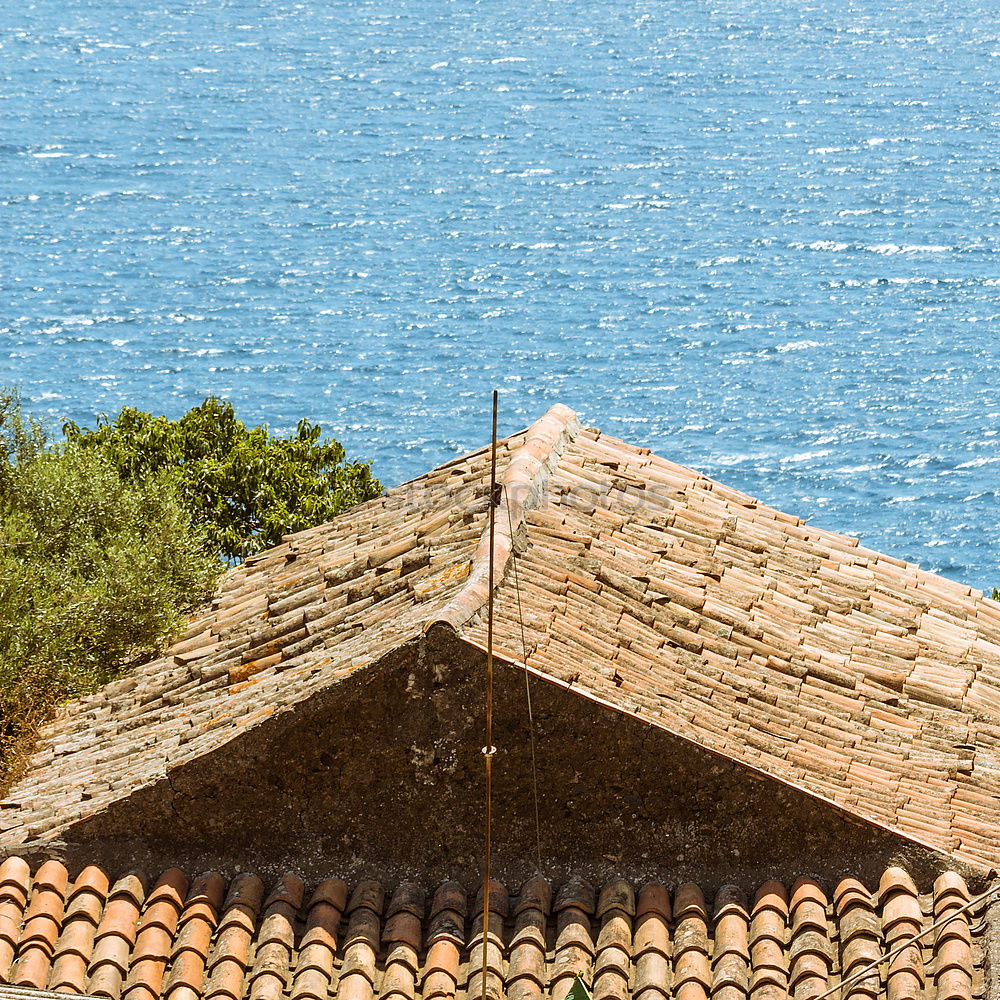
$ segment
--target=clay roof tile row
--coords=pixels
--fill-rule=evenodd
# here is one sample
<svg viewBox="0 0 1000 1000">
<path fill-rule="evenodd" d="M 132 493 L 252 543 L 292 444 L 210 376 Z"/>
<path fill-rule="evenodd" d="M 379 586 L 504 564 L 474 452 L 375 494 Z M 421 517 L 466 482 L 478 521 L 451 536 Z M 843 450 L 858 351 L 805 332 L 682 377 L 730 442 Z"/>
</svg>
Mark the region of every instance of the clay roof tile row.
<svg viewBox="0 0 1000 1000">
<path fill-rule="evenodd" d="M 256 875 L 239 875 L 228 883 L 216 872 L 190 879 L 174 868 L 152 881 L 138 874 L 113 883 L 96 867 L 85 868 L 71 884 L 61 864 L 51 861 L 32 875 L 25 862 L 12 857 L 0 865 L 0 885 L 4 887 L 6 961 L 0 968 L 0 983 L 106 997 L 228 997 L 369 1000 L 399 996 L 411 1000 L 481 993 L 482 895 L 471 899 L 457 882 L 440 885 L 429 906 L 421 886 L 408 882 L 389 889 L 377 882 L 328 879 L 306 893 L 301 879 L 289 872 L 268 889 Z M 536 877 L 511 894 L 499 881 L 491 884 L 487 944 L 487 993 L 522 998 L 566 995 L 577 972 L 592 984 L 594 997 L 701 998 L 707 1000 L 816 995 L 944 916 L 955 913 L 971 898 L 963 878 L 952 871 L 942 875 L 924 896 L 902 869 L 887 869 L 875 891 L 850 876 L 828 887 L 804 877 L 790 886 L 772 880 L 752 889 L 727 884 L 708 900 L 696 884 L 637 886 L 617 878 L 596 889 L 579 878 L 558 887 Z M 982 925 L 966 911 L 855 984 L 849 995 L 890 1000 L 934 996 L 970 1000 L 982 987 Z M 61 886 L 69 905 L 51 905 Z"/>
<path fill-rule="evenodd" d="M 643 450 L 582 427 L 565 407 L 554 407 L 531 428 L 501 443 L 494 637 L 498 654 L 544 678 L 839 807 L 850 814 L 984 870 L 1000 864 L 1000 606 L 965 587 L 861 547 L 852 539 L 810 525 Z M 65 709 L 46 727 L 24 779 L 11 790 L 0 816 L 6 845 L 61 837 L 75 825 L 360 671 L 435 623 L 444 623 L 472 646 L 485 647 L 485 539 L 489 453 L 480 449 L 321 526 L 296 534 L 228 573 L 214 601 L 163 656 Z M 42 977 L 55 957 L 50 927 L 73 896 L 57 880 L 31 904 L 35 953 L 24 963 L 32 978 Z M 9 921 L 20 905 L 16 890 L 0 886 L 0 960 L 9 948 Z M 180 916 L 176 900 L 165 901 L 143 941 L 152 941 Z M 222 995 L 242 962 L 205 970 Z M 125 890 L 111 888 L 127 924 Z M 248 911 L 271 905 L 248 897 Z M 98 927 L 95 942 L 113 934 Z M 107 939 L 109 957 L 121 947 Z"/>
</svg>

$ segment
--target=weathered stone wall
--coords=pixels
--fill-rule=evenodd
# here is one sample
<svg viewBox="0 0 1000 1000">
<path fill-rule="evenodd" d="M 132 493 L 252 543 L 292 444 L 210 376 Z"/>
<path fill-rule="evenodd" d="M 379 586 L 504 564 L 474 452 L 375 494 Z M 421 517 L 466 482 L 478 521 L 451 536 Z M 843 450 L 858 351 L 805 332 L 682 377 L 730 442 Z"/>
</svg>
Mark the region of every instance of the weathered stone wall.
<svg viewBox="0 0 1000 1000">
<path fill-rule="evenodd" d="M 171 773 L 170 779 L 137 794 L 70 831 L 64 855 L 73 863 L 97 860 L 112 867 L 168 865 L 277 873 L 291 867 L 308 877 L 372 875 L 389 881 L 410 876 L 428 883 L 451 876 L 475 885 L 481 870 L 483 830 L 483 681 L 485 657 L 440 626 L 313 699 L 267 722 L 226 748 Z M 828 879 L 850 873 L 871 880 L 892 862 L 906 865 L 921 886 L 949 862 L 876 828 L 854 822 L 824 803 L 546 682 L 531 681 L 537 736 L 543 872 L 558 880 L 572 870 L 598 880 L 610 876 L 699 882 L 705 887 L 808 874 Z M 537 869 L 524 673 L 498 662 L 496 668 L 494 873 L 514 885 Z"/>
</svg>

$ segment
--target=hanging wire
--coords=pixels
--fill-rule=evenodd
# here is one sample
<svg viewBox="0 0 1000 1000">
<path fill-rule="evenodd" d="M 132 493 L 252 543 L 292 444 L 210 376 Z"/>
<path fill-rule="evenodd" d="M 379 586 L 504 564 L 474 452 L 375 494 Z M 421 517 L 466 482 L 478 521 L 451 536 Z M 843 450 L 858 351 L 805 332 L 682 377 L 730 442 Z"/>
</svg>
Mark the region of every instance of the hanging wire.
<svg viewBox="0 0 1000 1000">
<path fill-rule="evenodd" d="M 542 867 L 542 860 L 539 799 L 537 769 L 536 738 L 530 687 L 530 677 L 527 667 L 527 643 L 525 634 L 517 560 L 513 538 L 514 534 L 508 497 L 507 510 L 508 522 L 511 540 L 511 554 L 522 649 L 522 662 L 525 666 L 524 673 L 529 729 L 536 842 L 537 860 L 537 871 L 541 875 Z"/>
</svg>

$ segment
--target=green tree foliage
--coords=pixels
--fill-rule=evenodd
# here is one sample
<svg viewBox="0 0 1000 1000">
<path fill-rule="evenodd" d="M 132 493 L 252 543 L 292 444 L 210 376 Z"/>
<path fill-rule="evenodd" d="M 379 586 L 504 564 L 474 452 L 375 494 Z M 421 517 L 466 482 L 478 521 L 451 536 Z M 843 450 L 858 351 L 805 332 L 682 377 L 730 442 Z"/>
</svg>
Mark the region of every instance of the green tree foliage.
<svg viewBox="0 0 1000 1000">
<path fill-rule="evenodd" d="M 44 450 L 46 438 L 42 424 L 24 412 L 19 390 L 14 387 L 0 387 L 0 498 L 9 490 L 15 468 L 26 466 Z"/>
<path fill-rule="evenodd" d="M 24 415 L 17 392 L 0 389 L 0 785 L 14 763 L 15 749 L 58 702 L 85 692 L 152 655 L 160 641 L 180 624 L 185 610 L 208 597 L 223 566 L 206 550 L 204 534 L 193 526 L 174 479 L 164 472 L 135 483 L 123 483 L 112 463 L 98 451 L 66 445 L 48 449 L 40 424 Z"/>
<path fill-rule="evenodd" d="M 344 448 L 333 439 L 320 440 L 321 427 L 301 419 L 295 432 L 285 439 L 271 434 L 266 425 L 250 428 L 237 418 L 230 403 L 210 397 L 175 421 L 127 407 L 113 420 L 102 417 L 93 431 L 70 422 L 63 427 L 68 440 L 77 446 L 105 454 L 125 481 L 138 482 L 166 470 L 176 470 L 181 498 L 197 524 L 203 528 L 213 549 L 229 560 L 239 560 L 280 542 L 282 535 L 323 523 L 358 503 L 381 494 L 382 488 L 367 463 L 346 462 Z"/>
</svg>

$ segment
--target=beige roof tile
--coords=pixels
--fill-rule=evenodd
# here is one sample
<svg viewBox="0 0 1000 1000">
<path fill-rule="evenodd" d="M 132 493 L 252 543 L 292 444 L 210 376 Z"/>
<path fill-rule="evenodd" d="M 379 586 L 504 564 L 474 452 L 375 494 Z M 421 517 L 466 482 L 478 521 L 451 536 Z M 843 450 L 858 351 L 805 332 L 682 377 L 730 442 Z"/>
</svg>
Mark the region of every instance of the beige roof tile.
<svg viewBox="0 0 1000 1000">
<path fill-rule="evenodd" d="M 495 644 L 499 654 L 536 674 L 824 800 L 859 818 L 983 869 L 1000 864 L 1000 606 L 970 590 L 787 515 L 697 473 L 580 425 L 566 407 L 554 407 L 531 428 L 500 443 L 498 467 L 503 491 L 496 532 Z M 473 646 L 485 648 L 488 450 L 479 450 L 412 481 L 326 525 L 300 532 L 228 573 L 212 603 L 163 656 L 65 708 L 45 727 L 30 766 L 0 809 L 0 832 L 7 845 L 57 838 L 66 829 L 372 664 L 434 623 L 445 623 Z M 24 917 L 17 872 L 0 869 L 0 966 L 15 964 L 34 982 L 53 960 L 48 911 L 62 907 L 67 886 L 49 885 L 30 919 L 38 930 L 37 954 L 10 954 L 10 926 Z M 248 960 L 233 956 L 230 969 L 206 958 L 220 994 L 232 991 Z M 306 996 L 328 972 L 323 963 L 284 984 Z M 136 921 L 122 910 L 119 936 L 132 947 Z M 814 960 L 803 956 L 793 975 L 819 976 Z M 443 990 L 450 958 L 433 976 Z M 261 996 L 277 986 L 261 972 Z M 109 905 L 131 905 L 113 888 Z M 110 935 L 97 927 L 96 948 Z"/>
</svg>

